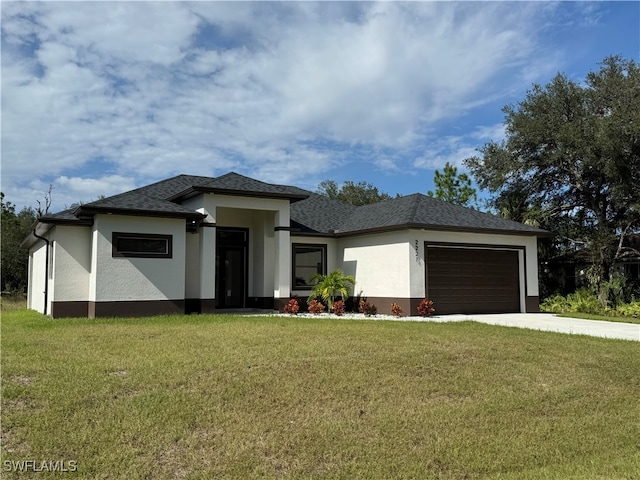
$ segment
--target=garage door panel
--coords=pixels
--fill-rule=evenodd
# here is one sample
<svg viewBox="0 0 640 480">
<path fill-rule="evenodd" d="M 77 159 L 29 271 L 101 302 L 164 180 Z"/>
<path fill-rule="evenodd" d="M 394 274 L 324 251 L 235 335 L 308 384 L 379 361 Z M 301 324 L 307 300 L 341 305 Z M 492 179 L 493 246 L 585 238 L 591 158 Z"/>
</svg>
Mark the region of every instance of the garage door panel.
<svg viewBox="0 0 640 480">
<path fill-rule="evenodd" d="M 438 313 L 487 313 L 516 312 L 520 311 L 519 279 L 519 265 L 518 252 L 511 250 L 498 250 L 427 247 L 427 283 L 428 297 L 434 301 L 434 305 Z"/>
</svg>

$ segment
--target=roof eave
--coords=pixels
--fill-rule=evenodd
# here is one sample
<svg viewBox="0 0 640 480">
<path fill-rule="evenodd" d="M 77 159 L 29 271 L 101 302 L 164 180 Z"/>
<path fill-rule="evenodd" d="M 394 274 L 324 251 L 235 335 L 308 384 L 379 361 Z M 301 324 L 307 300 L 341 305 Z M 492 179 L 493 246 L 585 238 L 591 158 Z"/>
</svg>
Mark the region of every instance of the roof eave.
<svg viewBox="0 0 640 480">
<path fill-rule="evenodd" d="M 39 218 L 33 225 L 29 233 L 23 240 L 20 244 L 20 247 L 24 247 L 29 248 L 39 240 L 40 240 L 36 235 L 41 237 L 47 234 L 56 224 L 45 222 L 41 222 Z"/>
<path fill-rule="evenodd" d="M 309 198 L 309 195 L 301 194 L 290 194 L 274 192 L 262 192 L 249 190 L 233 189 L 228 189 L 216 187 L 211 187 L 193 186 L 166 199 L 169 201 L 176 202 L 193 197 L 199 194 L 213 193 L 213 194 L 259 198 L 286 199 L 293 203 Z"/>
<path fill-rule="evenodd" d="M 379 233 L 386 233 L 395 231 L 410 230 L 450 231 L 450 232 L 473 233 L 498 234 L 514 236 L 541 237 L 550 237 L 554 235 L 550 232 L 542 230 L 538 231 L 525 231 L 504 229 L 472 227 L 426 224 L 414 223 L 403 224 L 374 227 L 365 229 L 348 231 L 336 231 L 333 236 L 340 237 L 356 236 Z"/>
<path fill-rule="evenodd" d="M 333 232 L 327 232 L 305 231 L 296 231 L 291 232 L 290 236 L 303 237 L 314 237 L 331 238 L 335 238 L 337 235 Z"/>
<path fill-rule="evenodd" d="M 38 219 L 39 223 L 55 225 L 85 226 L 93 226 L 93 218 L 80 218 L 72 219 L 49 217 L 42 217 Z"/>
<path fill-rule="evenodd" d="M 161 211 L 142 209 L 103 207 L 91 206 L 93 207 L 80 206 L 73 214 L 84 216 L 91 216 L 99 214 L 113 214 L 129 216 L 140 216 L 162 218 L 205 219 L 207 215 L 197 212 L 175 212 Z"/>
</svg>

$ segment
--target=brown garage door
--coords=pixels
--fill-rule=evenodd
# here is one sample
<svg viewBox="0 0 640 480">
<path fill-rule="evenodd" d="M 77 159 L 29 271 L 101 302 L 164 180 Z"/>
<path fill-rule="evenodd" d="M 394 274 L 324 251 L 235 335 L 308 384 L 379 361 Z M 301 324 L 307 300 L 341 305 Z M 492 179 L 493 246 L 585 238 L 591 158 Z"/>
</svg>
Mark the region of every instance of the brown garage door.
<svg viewBox="0 0 640 480">
<path fill-rule="evenodd" d="M 461 313 L 504 313 L 520 311 L 519 279 L 519 267 L 518 252 L 509 250 L 467 249 L 459 248 L 427 247 L 427 297 L 433 300 L 436 314 Z"/>
</svg>

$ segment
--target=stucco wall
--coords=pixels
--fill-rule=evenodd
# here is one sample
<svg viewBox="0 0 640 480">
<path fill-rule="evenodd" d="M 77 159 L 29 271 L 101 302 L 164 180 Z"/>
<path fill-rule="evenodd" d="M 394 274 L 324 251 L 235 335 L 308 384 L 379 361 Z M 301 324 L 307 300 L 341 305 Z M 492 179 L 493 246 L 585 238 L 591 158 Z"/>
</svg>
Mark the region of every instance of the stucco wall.
<svg viewBox="0 0 640 480">
<path fill-rule="evenodd" d="M 355 275 L 356 281 L 355 294 L 361 293 L 365 297 L 387 297 L 410 298 L 412 274 L 410 262 L 412 252 L 408 237 L 408 232 L 402 231 L 340 239 L 339 244 L 342 260 L 342 269 L 348 274 Z"/>
<path fill-rule="evenodd" d="M 91 227 L 57 226 L 53 235 L 54 243 L 53 253 L 54 277 L 53 288 L 51 292 L 52 301 L 87 301 L 89 297 L 89 281 L 91 265 Z"/>
<path fill-rule="evenodd" d="M 95 215 L 92 238 L 95 254 L 92 258 L 92 262 L 89 300 L 99 302 L 110 301 L 145 300 L 169 300 L 184 299 L 185 291 L 185 220 L 112 215 Z M 173 251 L 172 258 L 136 258 L 112 256 L 112 232 L 123 232 L 173 235 Z"/>
<path fill-rule="evenodd" d="M 29 275 L 28 298 L 28 308 L 33 309 L 43 314 L 45 303 L 44 296 L 46 277 L 46 245 L 44 241 L 39 240 L 30 248 L 29 261 Z"/>
</svg>

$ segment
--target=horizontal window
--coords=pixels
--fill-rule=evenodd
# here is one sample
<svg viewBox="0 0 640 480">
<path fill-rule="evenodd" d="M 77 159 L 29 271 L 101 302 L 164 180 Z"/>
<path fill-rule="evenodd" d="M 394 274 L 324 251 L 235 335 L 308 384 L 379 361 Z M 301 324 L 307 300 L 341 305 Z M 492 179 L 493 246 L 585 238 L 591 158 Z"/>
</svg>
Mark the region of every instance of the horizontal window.
<svg viewBox="0 0 640 480">
<path fill-rule="evenodd" d="M 327 249 L 326 245 L 298 244 L 292 244 L 292 251 L 293 258 L 292 260 L 293 274 L 292 289 L 311 289 L 313 284 L 312 279 L 316 274 L 326 275 L 327 266 L 326 263 L 326 253 Z"/>
<path fill-rule="evenodd" d="M 113 232 L 112 239 L 112 257 L 160 258 L 172 258 L 172 235 L 145 234 Z"/>
</svg>

